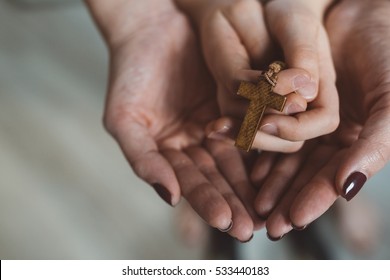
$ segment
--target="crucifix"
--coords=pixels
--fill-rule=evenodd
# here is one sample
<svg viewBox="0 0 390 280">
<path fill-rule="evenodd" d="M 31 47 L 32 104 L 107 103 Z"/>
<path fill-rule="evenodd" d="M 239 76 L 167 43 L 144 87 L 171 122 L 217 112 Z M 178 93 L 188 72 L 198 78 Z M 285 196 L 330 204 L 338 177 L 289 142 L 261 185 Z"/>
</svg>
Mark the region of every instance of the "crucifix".
<svg viewBox="0 0 390 280">
<path fill-rule="evenodd" d="M 251 148 L 266 108 L 271 108 L 283 112 L 287 97 L 279 95 L 273 92 L 273 88 L 275 87 L 278 73 L 286 67 L 283 62 L 274 62 L 269 66 L 269 70 L 261 75 L 256 85 L 249 82 L 241 82 L 238 92 L 239 95 L 250 100 L 250 104 L 236 140 L 236 146 L 248 152 Z"/>
</svg>

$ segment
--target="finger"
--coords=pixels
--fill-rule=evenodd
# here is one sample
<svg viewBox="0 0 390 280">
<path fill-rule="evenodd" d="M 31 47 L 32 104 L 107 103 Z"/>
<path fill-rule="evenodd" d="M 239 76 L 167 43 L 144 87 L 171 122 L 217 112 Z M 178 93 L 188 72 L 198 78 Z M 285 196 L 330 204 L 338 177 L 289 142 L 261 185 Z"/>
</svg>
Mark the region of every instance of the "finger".
<svg viewBox="0 0 390 280">
<path fill-rule="evenodd" d="M 312 80 L 318 88 L 319 80 L 318 41 L 318 31 L 320 28 L 320 21 L 306 8 L 298 3 L 287 1 L 272 1 L 266 5 L 265 12 L 270 32 L 275 38 L 276 38 L 283 50 L 286 61 L 290 67 L 303 69 L 310 73 Z"/>
<path fill-rule="evenodd" d="M 289 232 L 293 227 L 297 229 L 304 229 L 307 223 L 302 224 L 297 221 L 295 216 L 291 214 L 292 212 L 292 206 L 299 196 L 302 190 L 312 180 L 325 164 L 327 164 L 334 153 L 336 147 L 326 146 L 310 152 L 310 157 L 305 160 L 305 164 L 299 168 L 300 172 L 292 182 L 287 191 L 281 200 L 273 210 L 267 220 L 267 230 L 270 236 L 276 239 L 279 239 Z M 314 146 L 318 144 L 318 142 L 314 142 Z M 308 200 L 307 203 L 311 203 Z"/>
<path fill-rule="evenodd" d="M 252 182 L 256 189 L 260 189 L 265 179 L 270 172 L 271 169 L 277 159 L 277 153 L 269 152 L 261 152 L 258 156 L 252 170 L 250 174 L 250 178 Z"/>
<path fill-rule="evenodd" d="M 306 101 L 311 101 L 317 97 L 317 84 L 312 81 L 311 74 L 303 69 L 295 68 L 291 68 L 281 71 L 277 76 L 277 82 L 273 90 L 276 94 L 277 93 L 281 95 L 286 95 L 293 92 L 299 93 L 299 95 L 303 97 Z"/>
<path fill-rule="evenodd" d="M 285 31 L 279 30 L 285 34 L 278 34 L 280 43 L 288 48 L 285 52 L 286 58 L 290 66 L 304 69 L 310 73 L 311 77 L 319 86 L 319 94 L 311 104 L 308 111 L 294 116 L 294 118 L 271 116 L 267 116 L 264 121 L 272 130 L 278 136 L 286 140 L 295 141 L 300 141 L 310 139 L 333 132 L 337 127 L 339 123 L 338 98 L 337 90 L 335 86 L 335 74 L 329 44 L 325 30 L 311 14 L 305 10 L 300 10 L 295 14 L 290 12 L 290 16 L 294 14 L 295 21 L 287 27 Z M 267 5 L 272 15 L 270 26 L 276 31 L 284 26 L 280 23 L 286 21 L 288 17 L 279 22 L 274 16 L 287 14 L 286 8 L 295 10 L 300 9 L 298 4 L 293 8 L 288 2 L 284 8 L 279 4 L 284 1 L 274 1 Z M 317 22 L 308 27 L 308 34 L 300 32 L 295 35 L 298 30 L 302 30 L 302 23 L 307 24 L 311 22 Z M 289 58 L 295 61 L 294 63 L 290 62 Z M 272 27 L 275 23 L 280 25 Z"/>
<path fill-rule="evenodd" d="M 273 44 L 268 34 L 263 14 L 263 8 L 259 1 L 253 0 L 249 0 L 245 1 L 236 1 L 232 4 L 227 6 L 222 11 L 232 27 L 236 32 L 249 55 L 251 63 L 254 68 L 261 69 L 267 67 L 270 62 L 271 64 L 273 54 L 272 50 L 276 49 L 272 47 Z"/>
<path fill-rule="evenodd" d="M 237 80 L 237 73 L 241 70 L 247 70 L 251 69 L 250 64 L 250 58 L 248 53 L 240 38 L 228 20 L 219 9 L 211 16 L 207 26 L 203 26 L 201 34 L 203 49 L 207 64 L 215 79 L 227 93 L 234 95 L 239 84 L 239 80 Z"/>
<path fill-rule="evenodd" d="M 109 130 L 118 142 L 123 152 L 136 175 L 154 187 L 154 188 L 161 198 L 171 205 L 176 205 L 179 201 L 181 196 L 179 184 L 171 165 L 160 153 L 155 142 L 149 133 L 149 130 L 143 126 L 133 121 L 123 122 L 125 125 L 116 125 L 115 129 L 111 128 Z"/>
<path fill-rule="evenodd" d="M 315 101 L 312 102 L 310 106 L 310 110 L 290 116 L 277 115 L 273 114 L 264 116 L 262 124 L 264 125 L 260 128 L 260 131 L 291 141 L 302 141 L 315 138 L 322 135 L 328 134 L 336 130 L 339 124 L 338 102 L 337 91 L 335 85 L 331 83 L 322 83 L 321 90 L 324 94 L 320 94 Z M 328 96 L 327 93 L 331 93 Z"/>
<path fill-rule="evenodd" d="M 298 113 L 305 112 L 307 108 L 307 103 L 305 99 L 298 94 L 294 92 L 285 95 L 287 99 L 286 100 L 285 105 L 282 112 L 279 111 L 271 108 L 267 108 L 265 112 L 265 116 L 270 115 L 294 115 Z"/>
<path fill-rule="evenodd" d="M 264 151 L 279 152 L 290 153 L 298 151 L 303 145 L 303 141 L 288 141 L 272 135 L 273 132 L 269 130 L 264 126 L 260 129 L 266 131 L 266 133 L 262 131 L 258 131 L 252 144 L 252 149 L 255 149 Z M 206 134 L 209 139 L 217 140 L 222 141 L 230 145 L 234 145 L 236 139 L 239 131 L 240 125 L 240 121 L 230 118 L 224 117 L 212 122 L 207 126 L 206 130 Z"/>
<path fill-rule="evenodd" d="M 253 221 L 255 229 L 259 229 L 264 226 L 263 222 L 257 215 L 254 209 L 254 201 L 256 194 L 255 190 L 249 180 L 244 163 L 239 152 L 236 148 L 229 145 L 218 142 L 219 141 L 208 140 L 206 143 L 207 148 L 215 160 L 219 169 L 243 204 L 251 217 Z"/>
<path fill-rule="evenodd" d="M 205 131 L 207 135 L 218 133 L 224 134 L 225 133 L 228 138 L 235 139 L 238 134 L 241 121 L 240 118 L 236 118 L 229 116 L 231 117 L 222 117 L 216 120 L 209 122 L 206 127 Z M 295 93 L 291 93 L 286 95 L 287 99 L 282 113 L 273 109 L 267 109 L 265 113 L 266 115 L 271 113 L 276 114 L 282 114 L 291 115 L 306 111 L 307 106 L 307 102 L 301 97 Z M 236 109 L 236 113 L 241 116 L 246 110 L 248 105 L 238 103 L 234 106 Z M 234 102 L 230 104 L 234 105 Z M 219 140 L 218 138 L 214 140 Z"/>
<path fill-rule="evenodd" d="M 258 193 L 255 202 L 255 208 L 258 214 L 262 217 L 267 218 L 292 183 L 299 169 L 302 165 L 308 154 L 313 147 L 309 144 L 304 147 L 303 149 L 296 153 L 289 155 L 281 155 L 277 161 L 273 165 L 271 170 L 269 170 L 268 175 Z"/>
<path fill-rule="evenodd" d="M 187 200 L 193 208 L 199 215 L 202 218 L 211 226 L 223 230 L 227 229 L 230 227 L 232 219 L 232 212 L 227 202 L 214 186 L 204 176 L 195 165 L 193 161 L 184 153 L 176 150 L 166 150 L 162 153 L 170 163 L 174 169 L 181 187 L 182 194 Z"/>
<path fill-rule="evenodd" d="M 389 129 L 390 118 L 389 109 L 381 110 L 376 110 L 373 107 L 373 112 L 377 111 L 378 113 L 372 115 L 365 124 L 357 140 L 353 143 L 351 147 L 346 150 L 345 154 L 341 159 L 336 176 L 336 184 L 338 193 L 344 197 L 348 202 L 360 191 L 367 179 L 371 178 L 375 174 L 387 164 L 390 159 L 390 127 Z M 378 103 L 377 107 L 387 103 L 383 101 Z"/>
<path fill-rule="evenodd" d="M 220 193 L 225 199 L 229 205 L 232 211 L 232 217 L 233 225 L 229 232 L 229 234 L 235 237 L 239 240 L 244 241 L 249 240 L 253 233 L 253 223 L 251 218 L 244 206 L 231 187 L 220 173 L 213 158 L 202 148 L 198 147 L 191 147 L 185 151 L 190 158 L 194 161 L 199 170 Z"/>
<path fill-rule="evenodd" d="M 222 117 L 216 120 L 215 120 L 208 123 L 205 129 L 205 133 L 208 139 L 220 141 L 224 142 L 227 144 L 234 145 L 235 141 L 236 136 L 237 137 L 239 126 L 239 121 L 230 117 Z"/>
<path fill-rule="evenodd" d="M 302 227 L 303 228 L 315 220 L 328 210 L 339 196 L 336 189 L 334 180 L 340 160 L 344 155 L 346 151 L 340 151 L 333 156 L 319 172 L 309 181 L 295 198 L 291 206 L 289 215 L 292 223 L 298 227 Z"/>
<path fill-rule="evenodd" d="M 305 80 L 304 71 L 296 69 L 291 69 L 281 72 L 282 75 L 274 89 L 274 92 L 280 95 L 286 96 L 286 102 L 282 112 L 269 108 L 266 109 L 265 114 L 281 114 L 292 115 L 306 110 L 307 106 L 307 101 L 299 92 L 300 89 L 305 90 L 306 85 L 304 81 Z M 234 98 L 225 98 L 226 94 L 220 86 L 218 89 L 218 103 L 222 106 L 221 113 L 223 115 L 228 115 L 241 120 L 247 112 L 250 100 L 237 96 Z M 258 81 L 261 72 L 257 71 L 250 71 L 242 71 L 239 77 L 242 81 L 249 81 L 255 83 Z M 294 78 L 301 80 L 295 83 Z"/>
<path fill-rule="evenodd" d="M 265 132 L 259 131 L 257 132 L 254 140 L 252 145 L 252 149 L 256 149 L 264 151 L 275 152 L 288 153 L 292 153 L 296 152 L 301 149 L 304 143 L 304 141 L 290 141 L 279 138 L 269 134 L 269 130 L 268 129 L 268 133 L 263 133 Z M 267 129 L 267 128 L 263 127 L 263 129 Z"/>
</svg>

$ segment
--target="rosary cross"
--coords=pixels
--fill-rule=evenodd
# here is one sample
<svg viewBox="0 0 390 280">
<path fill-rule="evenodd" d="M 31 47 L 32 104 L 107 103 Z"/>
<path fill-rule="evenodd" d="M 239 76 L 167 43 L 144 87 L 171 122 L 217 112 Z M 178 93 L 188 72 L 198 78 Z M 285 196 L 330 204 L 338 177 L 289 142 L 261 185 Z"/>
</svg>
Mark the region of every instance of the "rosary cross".
<svg viewBox="0 0 390 280">
<path fill-rule="evenodd" d="M 276 84 L 277 76 L 276 76 L 281 70 L 285 69 L 285 64 L 282 62 L 274 62 L 269 66 L 269 70 L 261 75 L 256 85 L 249 82 L 241 82 L 238 92 L 239 95 L 250 100 L 250 104 L 236 140 L 236 146 L 248 152 L 251 148 L 266 108 L 271 108 L 282 112 L 284 108 L 287 98 L 273 92 L 273 89 Z"/>
</svg>

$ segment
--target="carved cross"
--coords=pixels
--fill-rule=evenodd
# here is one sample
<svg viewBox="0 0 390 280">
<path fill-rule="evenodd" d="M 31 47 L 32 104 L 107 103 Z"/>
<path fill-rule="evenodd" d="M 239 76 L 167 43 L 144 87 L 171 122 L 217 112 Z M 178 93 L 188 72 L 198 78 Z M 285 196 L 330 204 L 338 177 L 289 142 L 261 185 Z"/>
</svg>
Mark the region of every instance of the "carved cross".
<svg viewBox="0 0 390 280">
<path fill-rule="evenodd" d="M 240 129 L 235 145 L 240 148 L 246 151 L 250 150 L 259 127 L 262 118 L 266 108 L 272 108 L 282 112 L 286 102 L 286 97 L 277 94 L 273 92 L 273 86 L 267 78 L 263 74 L 256 85 L 249 82 L 241 82 L 238 92 L 239 95 L 250 100 L 250 104 L 243 122 Z"/>
</svg>

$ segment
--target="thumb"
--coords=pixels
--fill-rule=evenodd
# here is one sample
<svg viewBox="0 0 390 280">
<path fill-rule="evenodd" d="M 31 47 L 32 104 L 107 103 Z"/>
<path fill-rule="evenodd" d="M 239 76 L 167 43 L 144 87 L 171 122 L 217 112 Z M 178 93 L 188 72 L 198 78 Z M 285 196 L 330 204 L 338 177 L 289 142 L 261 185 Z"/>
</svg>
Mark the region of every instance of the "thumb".
<svg viewBox="0 0 390 280">
<path fill-rule="evenodd" d="M 372 115 L 365 124 L 357 140 L 346 151 L 340 162 L 340 164 L 336 174 L 336 185 L 341 196 L 350 201 L 361 189 L 367 180 L 374 175 L 386 165 L 390 158 L 390 115 L 387 110 L 380 110 L 382 111 Z"/>
</svg>

